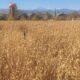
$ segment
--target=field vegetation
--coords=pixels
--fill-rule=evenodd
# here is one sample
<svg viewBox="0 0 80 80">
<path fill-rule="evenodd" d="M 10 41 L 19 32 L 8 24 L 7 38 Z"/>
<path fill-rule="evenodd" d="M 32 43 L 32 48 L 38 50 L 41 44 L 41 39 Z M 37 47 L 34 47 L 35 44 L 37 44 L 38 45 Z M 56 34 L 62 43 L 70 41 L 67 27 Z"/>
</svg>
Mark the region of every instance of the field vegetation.
<svg viewBox="0 0 80 80">
<path fill-rule="evenodd" d="M 80 21 L 1 21 L 0 24 L 0 80 L 80 80 Z"/>
</svg>

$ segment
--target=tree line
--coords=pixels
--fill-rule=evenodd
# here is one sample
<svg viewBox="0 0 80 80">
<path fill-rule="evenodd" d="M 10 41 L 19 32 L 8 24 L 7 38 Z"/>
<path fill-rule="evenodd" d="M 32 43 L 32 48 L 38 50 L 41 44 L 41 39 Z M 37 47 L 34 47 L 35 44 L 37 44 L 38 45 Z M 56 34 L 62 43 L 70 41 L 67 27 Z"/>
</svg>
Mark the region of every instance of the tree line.
<svg viewBox="0 0 80 80">
<path fill-rule="evenodd" d="M 22 13 L 23 14 L 18 13 L 16 14 L 14 20 L 77 20 L 78 19 L 79 21 L 80 17 L 80 13 L 76 12 L 68 13 L 70 14 L 61 13 L 57 15 L 58 14 L 53 15 L 55 14 L 51 14 L 48 12 L 44 13 L 30 13 L 32 14 Z M 0 20 L 11 20 L 10 16 L 8 15 L 10 14 L 1 14 L 0 12 Z"/>
</svg>

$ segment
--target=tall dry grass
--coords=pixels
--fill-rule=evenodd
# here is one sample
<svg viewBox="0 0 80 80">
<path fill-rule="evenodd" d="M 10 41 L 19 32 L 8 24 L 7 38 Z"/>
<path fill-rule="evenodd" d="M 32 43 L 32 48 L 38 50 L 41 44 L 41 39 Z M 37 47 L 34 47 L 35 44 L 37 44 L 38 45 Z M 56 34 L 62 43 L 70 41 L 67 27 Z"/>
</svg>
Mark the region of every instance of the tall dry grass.
<svg viewBox="0 0 80 80">
<path fill-rule="evenodd" d="M 42 21 L 5 21 L 7 22 L 2 21 L 1 23 L 0 21 L 0 80 L 80 80 L 80 21 Z"/>
</svg>

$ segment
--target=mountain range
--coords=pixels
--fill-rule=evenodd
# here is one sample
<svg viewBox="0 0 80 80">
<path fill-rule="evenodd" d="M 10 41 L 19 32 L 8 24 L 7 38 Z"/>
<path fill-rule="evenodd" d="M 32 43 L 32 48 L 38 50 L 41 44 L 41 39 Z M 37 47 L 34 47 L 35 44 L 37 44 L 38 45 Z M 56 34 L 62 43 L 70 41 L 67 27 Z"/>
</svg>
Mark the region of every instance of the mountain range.
<svg viewBox="0 0 80 80">
<path fill-rule="evenodd" d="M 49 9 L 37 8 L 39 9 L 29 10 L 23 10 L 19 9 L 18 11 L 22 13 L 29 13 L 27 14 L 34 13 L 44 13 L 48 12 L 52 14 L 56 13 L 55 12 L 55 10 L 58 14 L 63 13 L 68 14 L 73 12 L 76 11 L 80 13 L 80 10 L 76 10 L 64 9 L 59 9 L 53 10 Z M 8 14 L 9 10 L 7 9 L 0 9 L 0 13 Z"/>
</svg>

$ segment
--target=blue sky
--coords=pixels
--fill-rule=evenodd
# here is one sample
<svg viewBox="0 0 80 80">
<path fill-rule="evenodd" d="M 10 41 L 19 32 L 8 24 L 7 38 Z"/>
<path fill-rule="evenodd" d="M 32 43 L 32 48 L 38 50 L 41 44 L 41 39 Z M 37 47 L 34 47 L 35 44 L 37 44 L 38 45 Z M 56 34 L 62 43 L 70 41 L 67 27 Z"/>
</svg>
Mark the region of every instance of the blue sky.
<svg viewBox="0 0 80 80">
<path fill-rule="evenodd" d="M 41 8 L 54 9 L 65 9 L 63 8 L 71 9 L 75 9 L 79 10 L 80 8 L 80 0 L 0 0 L 0 9 L 4 8 L 4 9 L 8 8 L 8 4 L 11 2 L 12 2 L 16 3 L 19 9 L 29 9 L 27 10 L 32 9 Z"/>
</svg>

